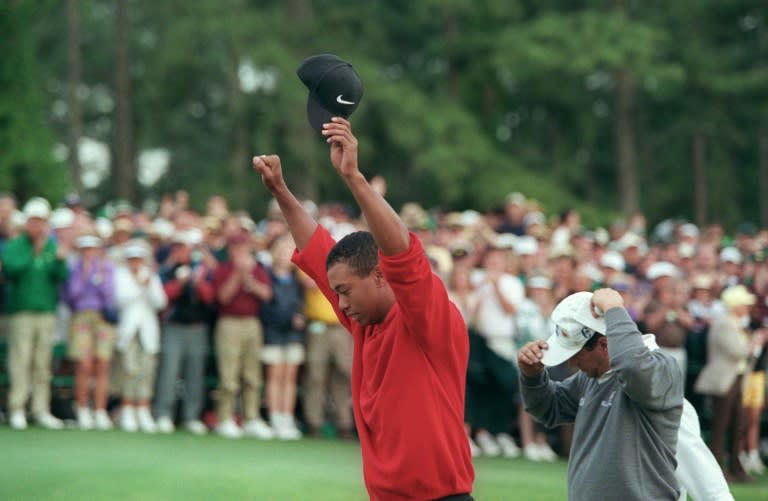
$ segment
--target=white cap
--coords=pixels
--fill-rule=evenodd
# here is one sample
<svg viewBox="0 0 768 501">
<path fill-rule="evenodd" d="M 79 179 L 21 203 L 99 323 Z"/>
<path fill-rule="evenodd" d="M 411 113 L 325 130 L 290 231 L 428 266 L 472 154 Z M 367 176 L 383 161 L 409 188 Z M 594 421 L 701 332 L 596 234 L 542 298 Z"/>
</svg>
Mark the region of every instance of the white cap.
<svg viewBox="0 0 768 501">
<path fill-rule="evenodd" d="M 742 256 L 740 251 L 735 247 L 726 247 L 721 250 L 720 255 L 720 262 L 728 262 L 738 264 L 742 264 Z"/>
<path fill-rule="evenodd" d="M 94 223 L 96 231 L 100 237 L 106 239 L 111 237 L 113 233 L 113 225 L 111 221 L 106 218 L 100 217 L 96 219 Z"/>
<path fill-rule="evenodd" d="M 173 235 L 175 228 L 174 224 L 166 219 L 162 218 L 158 218 L 153 221 L 153 227 L 155 232 L 160 238 L 164 240 L 169 238 Z"/>
<path fill-rule="evenodd" d="M 496 235 L 495 240 L 494 238 L 493 246 L 498 249 L 513 249 L 515 248 L 518 237 L 511 233 L 501 233 Z"/>
<path fill-rule="evenodd" d="M 474 210 L 466 210 L 461 213 L 461 220 L 462 224 L 466 227 L 473 226 L 477 224 L 481 221 L 482 217 L 480 213 Z"/>
<path fill-rule="evenodd" d="M 523 222 L 525 226 L 538 225 L 546 225 L 546 216 L 540 211 L 532 211 L 527 213 L 523 217 Z"/>
<path fill-rule="evenodd" d="M 536 275 L 529 278 L 527 282 L 527 288 L 548 289 L 552 289 L 552 281 L 548 277 L 541 275 Z"/>
<path fill-rule="evenodd" d="M 199 245 L 202 241 L 202 232 L 196 228 L 183 231 L 176 231 L 171 238 L 171 243 L 177 243 L 192 247 Z"/>
<path fill-rule="evenodd" d="M 26 218 L 26 219 L 37 218 L 48 220 L 51 214 L 51 207 L 48 201 L 40 197 L 33 197 L 27 201 L 22 210 Z"/>
<path fill-rule="evenodd" d="M 625 261 L 621 254 L 615 251 L 606 251 L 601 257 L 600 261 L 600 265 L 604 267 L 623 272 L 625 269 Z"/>
<path fill-rule="evenodd" d="M 694 245 L 687 242 L 685 242 L 678 245 L 678 253 L 680 257 L 686 259 L 694 257 L 696 253 L 696 249 Z"/>
<path fill-rule="evenodd" d="M 140 258 L 144 259 L 148 258 L 149 254 L 149 250 L 147 246 L 144 242 L 138 241 L 132 241 L 125 246 L 122 251 L 122 255 L 124 259 L 136 258 Z"/>
<path fill-rule="evenodd" d="M 547 340 L 548 348 L 545 352 L 541 361 L 545 366 L 555 366 L 569 359 L 581 350 L 584 345 L 595 333 L 606 334 L 606 325 L 603 317 L 595 318 L 592 313 L 591 304 L 592 292 L 577 292 L 565 298 L 556 306 L 551 316 L 554 332 Z"/>
<path fill-rule="evenodd" d="M 75 219 L 75 214 L 71 209 L 67 208 L 58 208 L 52 212 L 49 223 L 52 230 L 67 228 L 71 227 L 74 223 Z"/>
<path fill-rule="evenodd" d="M 699 230 L 697 226 L 691 223 L 687 223 L 680 226 L 679 230 L 678 230 L 681 237 L 686 237 L 697 238 L 699 235 Z"/>
<path fill-rule="evenodd" d="M 102 240 L 98 236 L 92 235 L 84 235 L 77 238 L 75 242 L 76 247 L 80 249 L 87 248 L 91 248 L 100 247 L 102 244 Z"/>
<path fill-rule="evenodd" d="M 522 236 L 518 238 L 514 248 L 517 255 L 536 255 L 539 249 L 538 241 L 534 237 L 530 236 Z"/>
<path fill-rule="evenodd" d="M 646 278 L 651 281 L 655 280 L 662 277 L 678 277 L 678 271 L 677 267 L 673 264 L 669 262 L 664 261 L 660 261 L 650 265 L 646 273 Z"/>
<path fill-rule="evenodd" d="M 721 295 L 721 301 L 730 309 L 740 306 L 751 306 L 755 304 L 756 300 L 756 296 L 748 291 L 748 289 L 743 285 L 737 285 L 727 288 Z"/>
<path fill-rule="evenodd" d="M 626 232 L 617 242 L 617 249 L 622 252 L 629 248 L 634 247 L 638 248 L 642 252 L 645 247 L 645 242 L 643 238 L 633 232 Z"/>
</svg>

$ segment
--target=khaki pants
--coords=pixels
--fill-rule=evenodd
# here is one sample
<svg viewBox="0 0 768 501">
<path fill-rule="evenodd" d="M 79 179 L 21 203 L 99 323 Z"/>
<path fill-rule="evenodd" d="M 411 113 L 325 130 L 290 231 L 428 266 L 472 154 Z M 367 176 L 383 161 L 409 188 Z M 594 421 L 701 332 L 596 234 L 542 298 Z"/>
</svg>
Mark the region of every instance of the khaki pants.
<svg viewBox="0 0 768 501">
<path fill-rule="evenodd" d="M 261 383 L 261 352 L 263 340 L 263 333 L 260 321 L 254 317 L 245 317 L 223 316 L 218 319 L 215 331 L 215 342 L 219 381 L 217 393 L 217 410 L 219 423 L 233 418 L 236 398 L 242 381 L 242 413 L 245 420 L 251 420 L 259 417 L 259 402 Z"/>
<path fill-rule="evenodd" d="M 122 396 L 125 400 L 132 401 L 139 401 L 152 399 L 153 394 L 157 362 L 157 355 L 152 353 L 147 353 L 141 345 L 137 334 L 123 352 L 121 357 L 123 374 L 122 383 Z"/>
<path fill-rule="evenodd" d="M 19 313 L 10 316 L 8 364 L 10 379 L 10 383 L 8 407 L 10 412 L 24 411 L 31 390 L 33 414 L 48 413 L 50 409 L 51 364 L 54 332 L 56 319 L 55 313 Z"/>
<path fill-rule="evenodd" d="M 319 429 L 325 423 L 325 404 L 328 394 L 326 388 L 330 376 L 330 394 L 335 410 L 335 424 L 339 430 L 353 430 L 352 411 L 351 382 L 353 343 L 353 338 L 347 330 L 340 325 L 330 325 L 312 321 L 307 334 L 307 349 L 303 398 L 305 419 L 311 428 Z"/>
</svg>

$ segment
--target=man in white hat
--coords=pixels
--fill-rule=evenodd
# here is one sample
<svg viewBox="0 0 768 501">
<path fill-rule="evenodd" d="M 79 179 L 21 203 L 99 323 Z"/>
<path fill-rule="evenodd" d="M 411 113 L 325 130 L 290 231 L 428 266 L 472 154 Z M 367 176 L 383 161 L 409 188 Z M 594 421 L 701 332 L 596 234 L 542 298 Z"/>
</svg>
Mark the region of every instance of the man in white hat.
<svg viewBox="0 0 768 501">
<path fill-rule="evenodd" d="M 31 410 L 38 425 L 51 429 L 59 429 L 63 426 L 61 421 L 50 413 L 50 397 L 51 361 L 56 318 L 55 312 L 59 295 L 59 286 L 67 279 L 68 271 L 65 259 L 70 250 L 63 244 L 57 245 L 49 236 L 49 219 L 51 215 L 51 208 L 47 200 L 35 196 L 24 205 L 23 212 L 26 219 L 24 233 L 7 243 L 2 252 L 3 272 L 8 283 L 7 310 L 10 316 L 9 357 L 10 386 L 8 400 L 11 427 L 20 430 L 27 428 L 26 411 L 27 401 L 31 394 Z"/>
<path fill-rule="evenodd" d="M 582 292 L 572 294 L 559 303 L 552 314 L 555 333 L 546 341 L 532 341 L 520 350 L 518 360 L 521 376 L 521 389 L 526 409 L 534 418 L 548 427 L 574 422 L 574 434 L 569 463 L 568 486 L 570 500 L 604 499 L 611 500 L 677 499 L 680 493 L 675 475 L 677 440 L 683 408 L 683 388 L 682 375 L 674 358 L 657 350 L 650 351 L 625 308 L 621 294 L 611 289 L 600 289 L 594 293 Z M 567 360 L 580 371 L 562 382 L 551 382 L 545 367 L 557 365 Z"/>
</svg>

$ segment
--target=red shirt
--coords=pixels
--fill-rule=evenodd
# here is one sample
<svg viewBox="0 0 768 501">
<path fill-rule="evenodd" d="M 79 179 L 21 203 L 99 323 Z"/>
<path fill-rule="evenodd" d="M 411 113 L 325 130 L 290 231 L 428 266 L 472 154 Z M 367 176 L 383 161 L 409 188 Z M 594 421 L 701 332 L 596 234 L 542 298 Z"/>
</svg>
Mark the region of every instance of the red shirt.
<svg viewBox="0 0 768 501">
<path fill-rule="evenodd" d="M 428 500 L 450 495 L 471 492 L 474 474 L 468 442 L 463 428 L 465 384 L 469 348 L 465 324 L 459 311 L 449 299 L 442 281 L 433 274 L 420 241 L 412 233 L 408 251 L 395 256 L 379 255 L 380 266 L 395 295 L 396 302 L 382 323 L 363 327 L 339 311 L 337 294 L 329 287 L 325 265 L 326 257 L 334 242 L 326 230 L 319 225 L 306 248 L 294 254 L 293 261 L 314 280 L 332 304 L 340 321 L 354 336 L 352 383 L 353 408 L 361 444 L 365 485 L 372 501 Z"/>
<path fill-rule="evenodd" d="M 221 316 L 250 317 L 259 315 L 261 302 L 256 296 L 245 291 L 241 284 L 234 296 L 227 304 L 218 303 L 218 311 Z M 225 262 L 216 267 L 213 278 L 213 289 L 218 291 L 234 271 L 234 265 L 230 262 Z M 256 265 L 251 272 L 253 278 L 263 283 L 271 286 L 271 280 L 266 270 L 262 266 Z"/>
</svg>

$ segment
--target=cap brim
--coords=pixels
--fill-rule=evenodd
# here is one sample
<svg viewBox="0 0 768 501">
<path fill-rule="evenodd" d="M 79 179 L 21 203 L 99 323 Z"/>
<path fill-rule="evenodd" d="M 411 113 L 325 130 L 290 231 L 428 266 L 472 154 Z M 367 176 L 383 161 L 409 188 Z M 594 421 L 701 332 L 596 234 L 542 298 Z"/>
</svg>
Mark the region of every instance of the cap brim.
<svg viewBox="0 0 768 501">
<path fill-rule="evenodd" d="M 334 115 L 320 105 L 319 101 L 314 98 L 311 93 L 308 98 L 307 107 L 307 115 L 309 123 L 316 131 L 321 132 L 323 124 L 329 123 Z"/>
<path fill-rule="evenodd" d="M 556 334 L 553 334 L 547 339 L 548 349 L 544 350 L 543 356 L 541 360 L 542 364 L 546 366 L 557 366 L 571 358 L 582 349 L 581 347 L 574 349 L 567 349 L 562 347 L 558 342 Z"/>
</svg>

